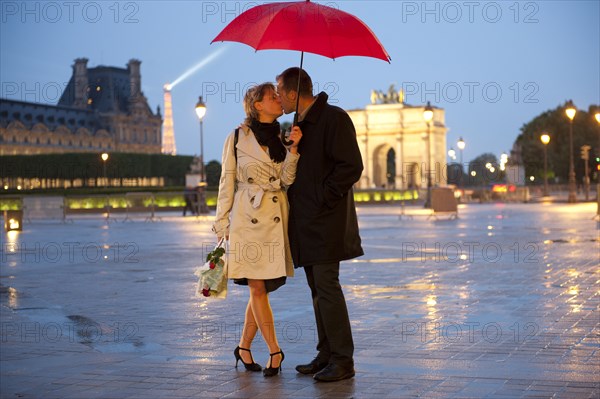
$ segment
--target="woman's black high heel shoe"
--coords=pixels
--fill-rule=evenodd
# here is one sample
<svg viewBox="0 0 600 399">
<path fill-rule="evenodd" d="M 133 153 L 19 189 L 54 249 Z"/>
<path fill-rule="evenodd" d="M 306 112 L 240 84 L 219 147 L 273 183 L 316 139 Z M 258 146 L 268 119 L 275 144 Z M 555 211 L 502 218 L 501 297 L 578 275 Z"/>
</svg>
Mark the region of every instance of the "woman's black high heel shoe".
<svg viewBox="0 0 600 399">
<path fill-rule="evenodd" d="M 281 354 L 281 360 L 278 367 L 268 367 L 264 369 L 263 370 L 263 374 L 265 377 L 269 377 L 277 375 L 282 368 L 281 365 L 285 357 L 283 351 L 279 350 L 281 351 L 274 353 L 270 354 L 270 363 L 272 366 L 273 362 L 273 356 L 280 354 Z"/>
<path fill-rule="evenodd" d="M 237 369 L 238 361 L 241 361 L 245 367 L 247 371 L 261 371 L 262 367 L 258 364 L 253 361 L 251 353 L 252 352 L 248 349 L 242 348 L 238 346 L 239 347 L 236 347 L 234 351 L 234 355 L 236 359 L 236 364 L 235 366 Z M 252 363 L 245 363 L 240 354 L 240 350 L 250 352 L 251 359 L 252 359 Z"/>
</svg>

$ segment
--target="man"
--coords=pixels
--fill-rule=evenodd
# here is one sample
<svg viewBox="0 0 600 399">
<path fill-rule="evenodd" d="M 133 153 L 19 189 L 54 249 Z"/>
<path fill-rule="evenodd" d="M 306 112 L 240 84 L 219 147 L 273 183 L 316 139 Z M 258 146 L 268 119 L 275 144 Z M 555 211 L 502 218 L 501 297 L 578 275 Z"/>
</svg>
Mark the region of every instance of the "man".
<svg viewBox="0 0 600 399">
<path fill-rule="evenodd" d="M 354 348 L 349 318 L 345 300 L 339 281 L 339 271 L 340 261 L 363 255 L 352 191 L 353 184 L 359 180 L 363 169 L 362 161 L 352 121 L 345 111 L 327 103 L 328 96 L 324 91 L 313 97 L 311 79 L 305 71 L 298 68 L 289 68 L 277 77 L 277 88 L 285 114 L 296 110 L 296 101 L 298 100 L 298 123 L 303 133 L 303 138 L 298 147 L 298 151 L 302 156 L 298 163 L 295 183 L 288 190 L 290 213 L 288 230 L 294 266 L 304 268 L 312 297 L 318 334 L 317 355 L 310 363 L 296 366 L 296 370 L 303 374 L 314 374 L 315 380 L 328 382 L 350 378 L 355 375 L 353 356 Z"/>
</svg>

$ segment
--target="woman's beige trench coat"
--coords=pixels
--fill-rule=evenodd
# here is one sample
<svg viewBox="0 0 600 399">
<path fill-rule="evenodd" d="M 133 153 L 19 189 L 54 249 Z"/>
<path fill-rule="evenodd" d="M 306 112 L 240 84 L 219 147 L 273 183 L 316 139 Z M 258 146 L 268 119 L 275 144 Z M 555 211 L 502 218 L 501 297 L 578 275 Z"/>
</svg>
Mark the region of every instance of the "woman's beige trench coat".
<svg viewBox="0 0 600 399">
<path fill-rule="evenodd" d="M 240 125 L 237 147 L 237 163 L 233 148 L 234 133 L 230 134 L 225 141 L 222 158 L 222 170 L 219 187 L 216 216 L 213 228 L 218 237 L 229 236 L 228 271 L 230 279 L 244 278 L 265 280 L 286 276 L 293 276 L 294 271 L 287 234 L 289 206 L 286 191 L 287 187 L 294 182 L 299 155 L 288 152 L 283 163 L 275 163 L 258 143 L 254 135 L 246 125 Z"/>
</svg>

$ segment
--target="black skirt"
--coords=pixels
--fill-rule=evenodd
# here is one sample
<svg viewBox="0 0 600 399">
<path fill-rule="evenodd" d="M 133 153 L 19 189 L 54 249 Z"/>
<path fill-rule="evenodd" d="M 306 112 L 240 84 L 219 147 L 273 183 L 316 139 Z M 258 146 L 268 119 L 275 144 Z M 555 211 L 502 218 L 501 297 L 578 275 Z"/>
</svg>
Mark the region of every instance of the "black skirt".
<svg viewBox="0 0 600 399">
<path fill-rule="evenodd" d="M 267 293 L 273 292 L 282 286 L 286 283 L 286 276 L 285 276 L 273 279 L 264 280 Z M 239 285 L 243 285 L 247 286 L 248 282 L 247 278 L 241 278 L 237 279 L 233 279 L 234 283 Z"/>
</svg>

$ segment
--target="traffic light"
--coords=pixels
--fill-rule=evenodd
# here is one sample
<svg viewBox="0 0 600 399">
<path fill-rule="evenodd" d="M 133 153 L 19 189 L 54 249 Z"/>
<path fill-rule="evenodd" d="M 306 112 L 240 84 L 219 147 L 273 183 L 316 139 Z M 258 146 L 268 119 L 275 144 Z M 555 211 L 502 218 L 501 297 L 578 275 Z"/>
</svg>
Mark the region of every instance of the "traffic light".
<svg viewBox="0 0 600 399">
<path fill-rule="evenodd" d="M 581 159 L 586 161 L 589 160 L 589 150 L 592 148 L 588 145 L 585 145 L 581 147 Z"/>
</svg>

